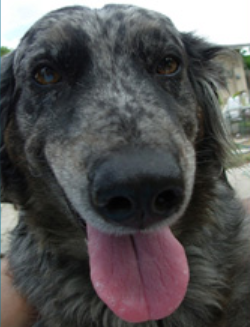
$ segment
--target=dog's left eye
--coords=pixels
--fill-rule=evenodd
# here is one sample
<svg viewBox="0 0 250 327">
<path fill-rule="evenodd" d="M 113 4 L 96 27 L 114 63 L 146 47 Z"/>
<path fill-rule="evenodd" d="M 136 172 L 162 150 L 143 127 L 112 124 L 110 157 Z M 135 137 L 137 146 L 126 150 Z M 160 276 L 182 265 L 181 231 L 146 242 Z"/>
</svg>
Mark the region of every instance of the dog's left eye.
<svg viewBox="0 0 250 327">
<path fill-rule="evenodd" d="M 37 83 L 38 83 L 41 85 L 49 85 L 58 83 L 61 79 L 61 75 L 55 70 L 49 67 L 45 66 L 38 69 L 35 73 L 34 77 Z"/>
<path fill-rule="evenodd" d="M 166 57 L 160 61 L 157 66 L 156 71 L 157 73 L 161 75 L 165 75 L 170 76 L 175 74 L 179 71 L 180 67 L 180 63 L 173 57 Z"/>
</svg>

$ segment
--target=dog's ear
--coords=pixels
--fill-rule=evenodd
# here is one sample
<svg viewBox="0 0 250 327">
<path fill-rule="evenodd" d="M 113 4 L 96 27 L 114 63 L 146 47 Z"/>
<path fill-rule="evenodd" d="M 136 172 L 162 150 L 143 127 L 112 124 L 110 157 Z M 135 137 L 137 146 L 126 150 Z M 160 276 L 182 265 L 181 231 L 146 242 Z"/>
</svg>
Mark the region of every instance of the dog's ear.
<svg viewBox="0 0 250 327">
<path fill-rule="evenodd" d="M 224 169 L 228 157 L 231 151 L 231 145 L 226 130 L 223 119 L 219 101 L 218 90 L 220 89 L 226 88 L 226 80 L 222 63 L 222 59 L 230 56 L 230 50 L 224 47 L 213 45 L 197 37 L 190 33 L 182 33 L 182 39 L 184 44 L 189 58 L 189 67 L 188 71 L 189 77 L 196 95 L 199 106 L 201 109 L 201 122 L 200 122 L 202 131 L 197 140 L 197 147 L 198 163 L 212 163 L 220 169 Z"/>
<path fill-rule="evenodd" d="M 17 190 L 17 185 L 20 185 L 20 175 L 17 170 L 14 166 L 10 159 L 8 154 L 5 133 L 7 127 L 10 121 L 14 111 L 15 105 L 15 80 L 13 72 L 13 64 L 15 53 L 14 51 L 6 55 L 1 58 L 1 76 L 0 85 L 1 103 L 0 101 L 1 109 L 1 135 L 0 133 L 1 141 L 0 155 L 1 175 L 1 202 L 18 202 L 15 195 Z"/>
<path fill-rule="evenodd" d="M 2 57 L 1 58 L 1 78 L 0 82 L 1 90 L 1 141 L 1 150 L 4 145 L 4 141 L 3 137 L 4 131 L 8 121 L 10 114 L 12 101 L 15 87 L 15 83 L 13 71 L 13 62 L 15 54 L 15 51 L 14 51 Z"/>
</svg>

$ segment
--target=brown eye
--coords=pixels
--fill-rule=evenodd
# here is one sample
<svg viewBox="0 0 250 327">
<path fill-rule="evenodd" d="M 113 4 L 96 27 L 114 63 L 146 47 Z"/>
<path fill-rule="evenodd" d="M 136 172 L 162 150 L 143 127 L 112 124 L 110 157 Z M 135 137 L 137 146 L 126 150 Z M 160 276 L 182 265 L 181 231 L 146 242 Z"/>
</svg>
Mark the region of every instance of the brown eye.
<svg viewBox="0 0 250 327">
<path fill-rule="evenodd" d="M 34 75 L 36 82 L 37 82 L 42 85 L 49 85 L 58 83 L 61 79 L 61 75 L 56 71 L 53 69 L 49 67 L 42 67 L 36 71 L 35 76 Z"/>
<path fill-rule="evenodd" d="M 161 61 L 158 65 L 156 70 L 158 74 L 163 75 L 172 75 L 178 72 L 180 67 L 179 63 L 175 58 L 171 57 L 167 57 L 162 60 Z"/>
</svg>

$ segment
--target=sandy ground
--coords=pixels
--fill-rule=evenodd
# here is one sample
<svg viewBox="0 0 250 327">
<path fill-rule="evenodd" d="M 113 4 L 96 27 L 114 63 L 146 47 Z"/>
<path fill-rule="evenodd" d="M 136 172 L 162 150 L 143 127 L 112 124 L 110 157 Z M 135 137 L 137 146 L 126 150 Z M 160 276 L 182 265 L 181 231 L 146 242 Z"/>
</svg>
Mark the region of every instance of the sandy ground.
<svg viewBox="0 0 250 327">
<path fill-rule="evenodd" d="M 17 212 L 13 207 L 12 205 L 8 204 L 1 204 L 1 253 L 5 253 L 8 247 L 9 242 L 8 235 L 9 237 L 9 233 L 15 226 L 16 225 L 18 216 L 17 217 Z"/>
<path fill-rule="evenodd" d="M 237 191 L 238 195 L 241 199 L 250 199 L 250 164 L 249 164 L 239 168 L 228 171 L 228 177 L 231 184 Z M 17 222 L 17 212 L 12 205 L 8 204 L 1 204 L 1 253 L 5 253 L 8 248 L 9 238 L 9 232 L 13 229 Z"/>
</svg>

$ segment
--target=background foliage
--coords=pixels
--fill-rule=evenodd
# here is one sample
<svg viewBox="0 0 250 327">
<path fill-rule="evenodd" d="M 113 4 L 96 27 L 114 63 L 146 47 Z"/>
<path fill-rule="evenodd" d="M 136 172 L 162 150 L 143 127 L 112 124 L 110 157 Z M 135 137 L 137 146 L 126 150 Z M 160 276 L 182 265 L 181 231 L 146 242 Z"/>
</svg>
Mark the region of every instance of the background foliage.
<svg viewBox="0 0 250 327">
<path fill-rule="evenodd" d="M 10 52 L 12 50 L 4 46 L 1 46 L 1 57 L 6 54 Z"/>
</svg>

